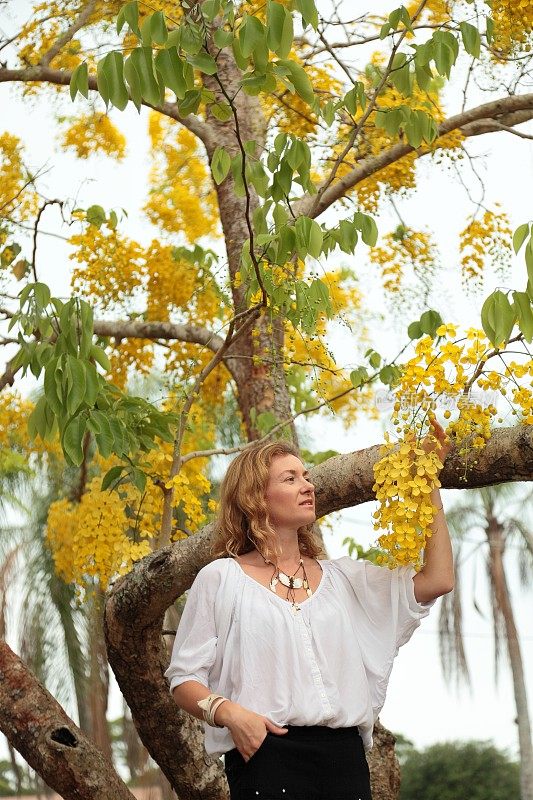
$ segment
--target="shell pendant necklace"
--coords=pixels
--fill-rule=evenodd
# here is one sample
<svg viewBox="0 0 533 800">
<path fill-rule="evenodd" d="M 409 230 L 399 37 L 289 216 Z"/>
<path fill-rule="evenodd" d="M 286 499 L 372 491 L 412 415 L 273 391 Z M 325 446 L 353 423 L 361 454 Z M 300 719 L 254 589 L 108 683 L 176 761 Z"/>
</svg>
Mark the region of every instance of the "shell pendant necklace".
<svg viewBox="0 0 533 800">
<path fill-rule="evenodd" d="M 312 591 L 310 588 L 309 583 L 302 558 L 299 559 L 299 566 L 292 575 L 288 575 L 282 571 L 271 561 L 263 557 L 263 560 L 273 566 L 274 570 L 269 586 L 272 591 L 277 594 L 276 587 L 279 582 L 288 588 L 287 600 L 291 599 L 291 606 L 293 613 L 297 613 L 301 607 L 295 598 L 294 589 L 304 588 L 308 597 L 312 597 Z M 297 572 L 301 569 L 303 570 L 303 577 L 295 577 Z"/>
</svg>

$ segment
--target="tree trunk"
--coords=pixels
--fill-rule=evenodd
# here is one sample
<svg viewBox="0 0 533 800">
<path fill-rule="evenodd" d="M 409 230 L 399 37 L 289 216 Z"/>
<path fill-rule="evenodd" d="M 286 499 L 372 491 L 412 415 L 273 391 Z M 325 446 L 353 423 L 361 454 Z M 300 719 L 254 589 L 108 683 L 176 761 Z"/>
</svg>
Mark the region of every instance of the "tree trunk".
<svg viewBox="0 0 533 800">
<path fill-rule="evenodd" d="M 505 545 L 502 527 L 493 516 L 489 521 L 487 530 L 490 552 L 489 566 L 491 579 L 498 604 L 504 620 L 508 653 L 511 666 L 515 701 L 516 705 L 519 743 L 520 761 L 520 793 L 521 800 L 533 800 L 533 750 L 531 736 L 531 729 L 521 650 L 503 563 L 503 554 Z"/>
<path fill-rule="evenodd" d="M 109 661 L 128 705 L 141 740 L 160 767 L 181 800 L 221 800 L 229 794 L 221 763 L 209 763 L 203 745 L 203 728 L 198 720 L 178 708 L 171 695 L 164 675 L 169 659 L 167 647 L 160 634 L 166 609 L 190 586 L 200 566 L 209 561 L 208 538 L 195 535 L 175 546 L 166 547 L 138 562 L 130 573 L 115 584 L 107 599 L 105 615 L 105 631 Z"/>
<path fill-rule="evenodd" d="M 373 732 L 373 746 L 368 755 L 368 761 L 370 772 L 372 796 L 373 800 L 397 800 L 400 787 L 400 767 L 395 752 L 395 737 L 378 720 L 375 724 Z"/>
<path fill-rule="evenodd" d="M 4 641 L 0 641 L 0 728 L 10 743 L 18 750 L 28 763 L 46 782 L 66 800 L 133 800 L 133 796 L 115 771 L 112 765 L 65 713 L 60 706 Z"/>
<path fill-rule="evenodd" d="M 269 314 L 263 313 L 255 325 L 255 337 L 251 331 L 240 337 L 230 349 L 228 358 L 232 358 L 232 372 L 236 385 L 239 407 L 249 440 L 254 440 L 261 435 L 254 418 L 264 412 L 271 412 L 278 421 L 291 418 L 291 405 L 283 367 L 284 321 L 278 318 L 271 319 Z M 214 133 L 213 142 L 224 147 L 232 157 L 241 151 L 241 146 L 248 141 L 256 141 L 258 154 L 265 143 L 266 123 L 258 98 L 248 95 L 240 90 L 241 74 L 229 49 L 223 49 L 217 55 L 218 76 L 203 75 L 205 86 L 215 94 L 217 101 L 226 103 L 227 97 L 231 98 L 237 119 L 231 118 L 227 123 L 210 116 L 209 124 Z M 258 205 L 258 197 L 252 185 L 248 186 L 246 197 L 237 197 L 234 181 L 231 173 L 219 186 L 215 181 L 220 217 L 228 260 L 228 268 L 232 283 L 233 306 L 236 314 L 246 310 L 245 296 L 246 286 L 233 284 L 239 268 L 242 247 L 249 237 L 253 224 L 253 214 Z M 295 426 L 291 423 L 288 428 L 292 440 L 297 443 Z M 213 154 L 208 146 L 209 158 Z"/>
</svg>

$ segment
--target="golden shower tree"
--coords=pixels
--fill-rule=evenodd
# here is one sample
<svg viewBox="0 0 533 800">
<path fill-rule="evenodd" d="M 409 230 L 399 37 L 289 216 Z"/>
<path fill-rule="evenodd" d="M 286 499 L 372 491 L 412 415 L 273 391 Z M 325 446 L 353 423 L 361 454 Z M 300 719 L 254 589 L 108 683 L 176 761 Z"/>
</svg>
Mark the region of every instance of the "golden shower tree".
<svg viewBox="0 0 533 800">
<path fill-rule="evenodd" d="M 533 241 L 527 221 L 513 235 L 514 250 L 525 252 L 524 286 L 492 292 L 480 306 L 480 326 L 460 331 L 460 319 L 444 322 L 439 312 L 420 303 L 405 338 L 412 357 L 379 354 L 365 329 L 365 296 L 358 283 L 353 254 L 365 248 L 383 281 L 383 291 L 396 305 L 407 287 L 427 287 L 437 280 L 436 244 L 429 232 L 403 223 L 379 239 L 375 216 L 380 207 L 416 189 L 418 162 L 459 169 L 470 139 L 485 133 L 529 137 L 520 126 L 533 118 L 533 96 L 525 90 L 533 20 L 529 5 L 431 0 L 346 20 L 336 5 L 321 19 L 313 0 L 130 2 L 67 1 L 37 3 L 19 29 L 3 34 L 0 78 L 28 99 L 37 92 L 69 93 L 75 103 L 60 123 L 61 145 L 83 159 L 98 151 L 120 160 L 127 143 L 113 120 L 131 102 L 148 121 L 152 160 L 145 215 L 159 233 L 148 246 L 125 235 L 120 214 L 102 204 L 75 208 L 67 198 L 43 199 L 39 176 L 28 170 L 22 143 L 8 131 L 1 133 L 0 237 L 6 346 L 14 348 L 1 378 L 2 474 L 63 463 L 75 479 L 49 506 L 45 533 L 58 575 L 81 595 L 89 586 L 107 594 L 104 621 L 107 653 L 141 738 L 180 797 L 223 797 L 226 789 L 220 765 L 204 764 L 199 723 L 177 710 L 162 678 L 168 655 L 161 633 L 163 618 L 206 561 L 214 510 L 209 464 L 212 455 L 235 452 L 260 438 L 284 434 L 298 443 L 298 418 L 327 407 L 348 424 L 372 410 L 376 387 L 388 387 L 396 398 L 393 419 L 399 440 L 345 456 L 309 453 L 319 516 L 378 497 L 379 562 L 418 564 L 433 515 L 429 492 L 436 486 L 464 488 L 532 478 L 532 435 Z M 82 733 L 4 643 L 1 649 L 0 728 L 31 765 L 65 797 L 128 797 L 129 793 L 104 757 L 106 742 Z M 467 288 L 481 283 L 487 265 L 508 260 L 512 237 L 504 212 L 487 208 L 472 216 L 461 235 L 461 276 Z M 40 222 L 50 205 L 59 205 L 68 228 L 72 267 L 72 297 L 56 298 L 41 279 L 36 247 Z M 436 455 L 416 446 L 443 395 L 456 401 L 447 426 L 455 446 L 442 469 Z M 337 365 L 327 343 L 328 322 L 334 319 L 357 324 L 359 366 L 347 371 Z M 133 394 L 127 380 L 159 371 L 161 400 L 149 401 Z M 492 76 L 498 91 L 480 104 L 469 104 L 469 83 L 479 69 Z M 374 773 L 375 797 L 394 797 L 399 783 L 392 759 Z M 514 427 L 502 427 L 496 406 L 475 400 L 486 390 L 500 392 L 517 419 Z M 34 406 L 16 394 L 17 379 L 30 371 L 43 385 Z M 465 80 L 463 107 L 447 109 L 443 95 L 451 80 Z M 377 763 L 390 746 L 385 736 L 373 755 Z M 223 428 L 233 419 L 233 443 Z"/>
</svg>

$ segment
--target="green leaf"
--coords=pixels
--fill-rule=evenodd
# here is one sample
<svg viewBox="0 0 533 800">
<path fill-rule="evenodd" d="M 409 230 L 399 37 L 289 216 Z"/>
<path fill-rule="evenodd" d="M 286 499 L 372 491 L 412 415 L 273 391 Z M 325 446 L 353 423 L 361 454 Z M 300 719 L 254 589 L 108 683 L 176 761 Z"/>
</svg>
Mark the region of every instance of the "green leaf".
<svg viewBox="0 0 533 800">
<path fill-rule="evenodd" d="M 134 60 L 131 55 L 124 63 L 124 75 L 129 87 L 129 91 L 132 101 L 139 112 L 140 112 L 142 104 L 142 97 L 140 73 L 139 72 L 136 65 L 135 58 Z"/>
<path fill-rule="evenodd" d="M 187 90 L 187 86 L 184 73 L 184 63 L 179 57 L 176 47 L 161 49 L 156 55 L 154 61 L 157 72 L 160 74 L 165 86 L 172 90 L 178 99 L 183 99 Z"/>
<path fill-rule="evenodd" d="M 230 105 L 224 101 L 225 102 L 214 102 L 209 105 L 209 112 L 217 119 L 224 122 L 231 118 L 233 115 L 232 109 Z"/>
<path fill-rule="evenodd" d="M 421 332 L 434 338 L 436 334 L 436 329 L 444 323 L 439 313 L 431 309 L 421 315 L 419 323 Z"/>
<path fill-rule="evenodd" d="M 349 377 L 352 384 L 354 388 L 358 388 L 364 383 L 368 380 L 368 373 L 365 367 L 358 367 L 350 373 Z"/>
<path fill-rule="evenodd" d="M 89 362 L 85 364 L 85 377 L 86 381 L 85 396 L 85 402 L 90 409 L 95 403 L 100 387 L 100 380 L 95 365 Z"/>
<path fill-rule="evenodd" d="M 105 352 L 102 348 L 97 345 L 92 345 L 90 352 L 90 358 L 94 359 L 102 368 L 106 372 L 110 370 L 111 366 L 110 362 Z"/>
<path fill-rule="evenodd" d="M 522 246 L 530 231 L 530 223 L 524 223 L 517 228 L 514 233 L 513 238 L 513 247 L 516 255 L 518 253 Z"/>
<path fill-rule="evenodd" d="M 137 0 L 133 0 L 130 2 L 126 3 L 120 10 L 117 17 L 116 28 L 119 35 L 123 26 L 127 23 L 132 31 L 140 38 L 141 35 L 138 23 L 139 18 L 138 5 Z"/>
<path fill-rule="evenodd" d="M 481 40 L 479 30 L 474 26 L 467 22 L 461 22 L 460 29 L 463 42 L 466 52 L 476 58 L 480 57 Z"/>
<path fill-rule="evenodd" d="M 435 64 L 440 75 L 444 75 L 449 79 L 452 66 L 454 65 L 458 55 L 459 47 L 457 40 L 453 34 L 447 31 L 436 31 L 433 35 L 432 39 L 433 43 L 433 51 Z"/>
<path fill-rule="evenodd" d="M 524 253 L 525 257 L 528 279 L 529 282 L 533 283 L 533 238 L 530 237 L 525 247 Z"/>
<path fill-rule="evenodd" d="M 31 440 L 35 439 L 38 434 L 43 440 L 46 434 L 47 426 L 46 416 L 45 412 L 47 403 L 46 399 L 43 395 L 35 406 L 28 420 L 28 434 Z"/>
<path fill-rule="evenodd" d="M 412 95 L 412 87 L 413 81 L 406 53 L 400 52 L 395 54 L 393 61 L 389 79 L 401 94 L 407 97 Z"/>
<path fill-rule="evenodd" d="M 486 19 L 486 35 L 487 43 L 490 47 L 494 37 L 494 20 L 488 16 Z"/>
<path fill-rule="evenodd" d="M 78 92 L 82 94 L 87 100 L 89 91 L 88 84 L 88 67 L 86 62 L 83 62 L 75 68 L 72 74 L 70 82 L 70 93 L 71 99 L 73 102 Z"/>
<path fill-rule="evenodd" d="M 159 84 L 156 78 L 153 57 L 153 53 L 151 47 L 140 47 L 133 50 L 129 59 L 137 72 L 140 82 L 140 88 L 142 97 L 151 105 L 159 105 L 163 100 L 163 93 Z"/>
<path fill-rule="evenodd" d="M 59 362 L 59 358 L 55 357 L 48 362 L 45 368 L 44 383 L 44 392 L 46 400 L 53 412 L 59 417 L 61 416 L 63 412 L 61 395 L 58 389 L 57 382 L 55 377 Z"/>
<path fill-rule="evenodd" d="M 198 90 L 188 90 L 183 99 L 178 102 L 178 110 L 181 117 L 185 117 L 192 113 L 196 113 L 199 107 L 201 100 L 201 92 Z"/>
<path fill-rule="evenodd" d="M 88 223 L 98 228 L 106 222 L 106 216 L 105 211 L 102 206 L 98 205 L 92 205 L 87 209 L 86 214 L 86 218 Z"/>
<path fill-rule="evenodd" d="M 155 11 L 151 16 L 150 26 L 151 38 L 153 42 L 159 45 L 163 45 L 167 42 L 168 36 L 168 32 L 163 12 L 159 11 Z"/>
<path fill-rule="evenodd" d="M 531 343 L 533 336 L 533 311 L 531 305 L 531 301 L 527 292 L 513 291 L 513 303 L 515 312 L 518 319 L 518 325 L 528 343 Z"/>
<path fill-rule="evenodd" d="M 104 491 L 110 487 L 112 483 L 116 482 L 118 483 L 120 477 L 125 468 L 123 465 L 117 465 L 110 468 L 103 477 L 100 490 Z"/>
<path fill-rule="evenodd" d="M 180 38 L 180 47 L 187 53 L 193 55 L 199 52 L 204 43 L 204 40 L 202 28 L 187 18 L 186 24 L 182 24 L 179 29 L 181 33 Z"/>
<path fill-rule="evenodd" d="M 260 20 L 256 17 L 245 14 L 243 20 L 239 33 L 240 49 L 244 58 L 249 58 L 253 51 L 266 43 L 266 31 Z"/>
<path fill-rule="evenodd" d="M 217 28 L 213 36 L 213 40 L 215 44 L 218 48 L 222 49 L 226 47 L 232 43 L 233 37 L 233 32 L 225 30 L 221 28 Z"/>
<path fill-rule="evenodd" d="M 79 415 L 70 420 L 63 433 L 61 443 L 65 457 L 68 463 L 78 466 L 83 462 L 83 439 L 85 432 L 85 420 Z"/>
<path fill-rule="evenodd" d="M 198 53 L 188 57 L 188 63 L 205 74 L 212 75 L 217 72 L 217 65 L 215 59 L 210 54 L 205 51 L 201 51 Z"/>
<path fill-rule="evenodd" d="M 318 25 L 318 12 L 314 0 L 296 0 L 295 4 L 296 8 L 301 14 L 304 25 L 304 30 L 307 25 L 311 25 L 316 32 Z"/>
<path fill-rule="evenodd" d="M 493 294 L 494 301 L 491 309 L 492 315 L 492 323 L 494 327 L 494 337 L 493 344 L 498 348 L 502 343 L 507 344 L 515 323 L 516 319 L 515 311 L 506 295 L 498 289 Z"/>
<path fill-rule="evenodd" d="M 323 231 L 319 224 L 315 221 L 306 216 L 302 216 L 297 218 L 295 225 L 296 239 L 296 245 L 302 254 L 308 254 L 315 258 L 321 256 L 323 240 Z"/>
<path fill-rule="evenodd" d="M 110 97 L 110 91 L 107 77 L 105 69 L 106 60 L 104 58 L 98 62 L 97 67 L 97 89 L 107 107 L 108 106 Z"/>
<path fill-rule="evenodd" d="M 415 339 L 419 339 L 423 334 L 419 321 L 414 321 L 408 326 L 407 333 L 410 339 L 414 340 Z"/>
<path fill-rule="evenodd" d="M 289 55 L 292 45 L 294 34 L 292 16 L 288 10 L 281 4 L 272 0 L 268 0 L 267 9 L 267 18 L 266 39 L 269 49 L 274 52 L 281 58 L 285 58 Z"/>
<path fill-rule="evenodd" d="M 100 432 L 95 434 L 95 439 L 100 453 L 104 458 L 108 458 L 113 451 L 113 437 L 107 415 L 99 411 L 93 411 L 92 416 L 100 429 Z"/>
<path fill-rule="evenodd" d="M 48 304 L 50 303 L 51 295 L 49 287 L 45 284 L 41 282 L 36 282 L 38 283 L 33 284 L 33 293 L 36 305 L 39 312 L 45 309 Z"/>
<path fill-rule="evenodd" d="M 315 101 L 315 97 L 312 85 L 305 69 L 295 62 L 289 59 L 279 59 L 276 66 L 280 66 L 286 70 L 297 93 L 306 103 L 311 104 Z"/>
<path fill-rule="evenodd" d="M 355 226 L 361 233 L 362 238 L 365 244 L 372 247 L 376 244 L 378 236 L 378 229 L 374 219 L 368 215 L 364 214 L 361 212 L 355 212 L 353 219 L 353 223 Z"/>
<path fill-rule="evenodd" d="M 123 57 L 121 53 L 113 51 L 106 55 L 102 63 L 102 69 L 106 82 L 106 87 L 109 99 L 114 106 L 120 110 L 124 110 L 128 103 L 129 97 L 124 80 L 123 61 Z"/>
<path fill-rule="evenodd" d="M 74 414 L 85 399 L 86 383 L 86 374 L 85 365 L 83 361 L 72 356 L 67 356 L 68 362 L 72 377 L 72 386 L 67 396 L 67 410 L 69 414 Z"/>
<path fill-rule="evenodd" d="M 133 484 L 138 490 L 142 494 L 144 493 L 146 486 L 147 476 L 142 470 L 138 469 L 133 469 L 131 475 L 131 479 Z"/>
<path fill-rule="evenodd" d="M 220 13 L 221 7 L 221 0 L 204 0 L 201 4 L 202 13 L 209 22 L 213 22 L 216 16 Z"/>
<path fill-rule="evenodd" d="M 219 185 L 221 184 L 228 174 L 231 166 L 231 158 L 227 151 L 219 145 L 214 151 L 211 163 L 211 169 L 215 182 Z"/>
</svg>

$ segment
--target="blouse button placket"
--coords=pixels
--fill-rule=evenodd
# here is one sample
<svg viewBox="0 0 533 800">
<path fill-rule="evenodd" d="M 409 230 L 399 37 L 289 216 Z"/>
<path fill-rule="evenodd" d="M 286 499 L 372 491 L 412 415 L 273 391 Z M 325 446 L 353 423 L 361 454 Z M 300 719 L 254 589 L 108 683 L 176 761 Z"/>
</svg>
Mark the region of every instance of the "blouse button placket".
<svg viewBox="0 0 533 800">
<path fill-rule="evenodd" d="M 307 627 L 301 615 L 294 618 L 298 621 L 300 631 L 311 668 L 313 679 L 318 691 L 324 711 L 329 715 L 333 713 L 333 711 L 326 694 L 322 676 L 314 655 Z"/>
</svg>

